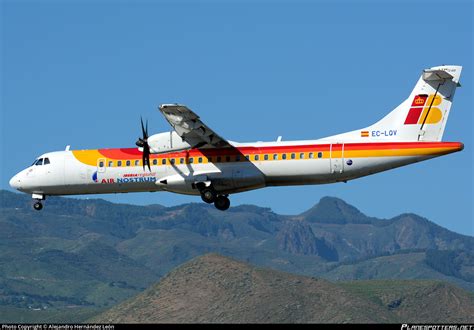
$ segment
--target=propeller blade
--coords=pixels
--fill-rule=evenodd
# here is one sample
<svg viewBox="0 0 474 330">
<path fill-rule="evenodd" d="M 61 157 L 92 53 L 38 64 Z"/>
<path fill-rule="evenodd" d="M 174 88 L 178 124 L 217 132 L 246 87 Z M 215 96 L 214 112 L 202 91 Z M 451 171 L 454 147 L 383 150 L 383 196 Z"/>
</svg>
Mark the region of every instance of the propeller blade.
<svg viewBox="0 0 474 330">
<path fill-rule="evenodd" d="M 141 120 L 142 138 L 139 138 L 136 144 L 138 147 L 142 147 L 143 148 L 142 157 L 143 170 L 145 171 L 145 167 L 146 165 L 151 173 L 150 158 L 150 147 L 147 141 L 148 137 L 148 120 L 146 120 L 146 125 L 144 125 L 142 116 L 140 118 Z"/>
<path fill-rule="evenodd" d="M 151 172 L 150 161 L 150 157 L 149 159 L 150 153 L 150 149 L 148 144 L 145 144 L 143 148 L 142 158 L 143 170 L 145 170 L 145 165 L 147 165 L 150 172 Z"/>
<path fill-rule="evenodd" d="M 139 147 L 143 147 L 144 145 L 144 141 L 140 138 L 139 137 L 136 143 L 137 146 Z"/>
<path fill-rule="evenodd" d="M 146 138 L 148 138 L 148 120 L 146 120 L 146 126 L 145 130 Z"/>
<path fill-rule="evenodd" d="M 147 132 L 147 128 L 146 131 L 144 126 L 142 116 L 141 118 L 141 126 L 142 130 L 143 140 L 146 141 L 148 136 Z"/>
</svg>

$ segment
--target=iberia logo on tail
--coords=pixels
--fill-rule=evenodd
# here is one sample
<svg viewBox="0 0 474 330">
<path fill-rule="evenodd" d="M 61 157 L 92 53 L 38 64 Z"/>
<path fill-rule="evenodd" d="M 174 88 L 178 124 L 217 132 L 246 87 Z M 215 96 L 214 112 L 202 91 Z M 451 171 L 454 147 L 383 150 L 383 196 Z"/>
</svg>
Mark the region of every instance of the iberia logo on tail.
<svg viewBox="0 0 474 330">
<path fill-rule="evenodd" d="M 405 125 L 418 124 L 435 124 L 441 121 L 442 117 L 442 113 L 440 109 L 434 106 L 441 104 L 442 100 L 441 96 L 432 94 L 428 96 L 429 95 L 424 94 L 420 94 L 415 96 L 410 109 L 404 123 Z"/>
</svg>

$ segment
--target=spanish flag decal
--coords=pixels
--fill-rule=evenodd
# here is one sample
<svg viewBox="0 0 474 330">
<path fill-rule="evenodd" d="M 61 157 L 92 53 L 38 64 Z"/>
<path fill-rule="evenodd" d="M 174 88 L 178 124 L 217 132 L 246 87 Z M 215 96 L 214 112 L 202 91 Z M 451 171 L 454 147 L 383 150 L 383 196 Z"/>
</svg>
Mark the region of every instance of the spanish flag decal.
<svg viewBox="0 0 474 330">
<path fill-rule="evenodd" d="M 361 131 L 361 137 L 369 137 L 369 132 L 367 131 Z"/>
</svg>

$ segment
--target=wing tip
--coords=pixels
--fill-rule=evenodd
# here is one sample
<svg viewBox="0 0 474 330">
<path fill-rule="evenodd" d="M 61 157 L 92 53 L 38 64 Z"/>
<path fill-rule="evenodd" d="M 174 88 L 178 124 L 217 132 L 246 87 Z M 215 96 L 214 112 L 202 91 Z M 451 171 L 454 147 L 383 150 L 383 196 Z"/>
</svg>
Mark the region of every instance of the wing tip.
<svg viewBox="0 0 474 330">
<path fill-rule="evenodd" d="M 163 104 L 159 105 L 159 108 L 160 110 L 168 107 L 184 107 L 186 106 L 181 104 L 175 103 L 166 103 L 168 104 Z"/>
</svg>

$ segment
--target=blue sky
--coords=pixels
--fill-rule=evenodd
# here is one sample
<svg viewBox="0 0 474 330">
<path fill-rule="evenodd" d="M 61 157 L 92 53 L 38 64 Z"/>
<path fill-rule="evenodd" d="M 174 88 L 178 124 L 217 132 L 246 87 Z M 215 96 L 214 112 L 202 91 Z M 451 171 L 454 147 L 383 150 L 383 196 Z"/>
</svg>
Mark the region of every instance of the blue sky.
<svg viewBox="0 0 474 330">
<path fill-rule="evenodd" d="M 457 91 L 443 140 L 465 142 L 465 151 L 350 182 L 331 185 L 269 188 L 232 196 L 232 204 L 254 204 L 270 207 L 277 213 L 298 214 L 308 209 L 326 195 L 340 197 L 369 215 L 390 218 L 404 212 L 414 212 L 458 233 L 474 235 L 473 192 L 473 115 L 473 4 L 469 1 L 342 2 L 255 1 L 232 2 L 88 1 L 1 1 L 1 189 L 10 189 L 7 180 L 43 152 L 61 150 L 69 143 L 73 149 L 108 147 L 132 147 L 140 132 L 140 115 L 148 119 L 151 132 L 167 131 L 170 127 L 156 110 L 160 103 L 184 103 L 199 114 L 203 121 L 224 137 L 241 142 L 274 140 L 281 134 L 284 140 L 318 138 L 367 126 L 378 120 L 404 100 L 412 90 L 423 68 L 444 64 L 463 65 L 462 88 Z M 107 200 L 126 203 L 174 205 L 201 199 L 168 193 L 101 195 Z"/>
</svg>

